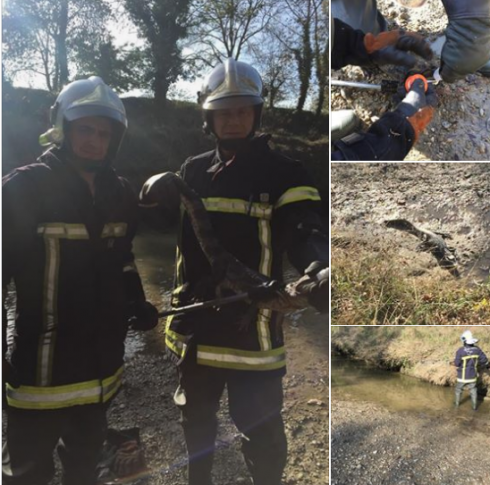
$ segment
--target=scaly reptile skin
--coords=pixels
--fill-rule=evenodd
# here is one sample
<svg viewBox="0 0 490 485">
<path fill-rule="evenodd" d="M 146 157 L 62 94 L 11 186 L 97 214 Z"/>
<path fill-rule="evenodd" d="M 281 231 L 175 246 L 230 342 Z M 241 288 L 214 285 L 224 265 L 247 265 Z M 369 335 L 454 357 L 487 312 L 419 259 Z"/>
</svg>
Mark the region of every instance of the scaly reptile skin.
<svg viewBox="0 0 490 485">
<path fill-rule="evenodd" d="M 222 290 L 228 288 L 237 293 L 246 292 L 252 292 L 258 288 L 272 283 L 271 279 L 253 270 L 242 263 L 230 253 L 226 251 L 215 236 L 207 211 L 201 199 L 196 192 L 189 187 L 179 176 L 171 172 L 167 172 L 159 179 L 168 189 L 168 194 L 175 194 L 176 190 L 190 219 L 191 224 L 201 248 L 212 268 L 214 275 L 219 282 L 216 291 L 219 297 Z M 281 285 L 269 296 L 252 301 L 255 306 L 285 313 L 309 306 L 306 292 L 312 281 L 309 276 L 303 276 L 297 280 L 287 285 Z"/>
<path fill-rule="evenodd" d="M 457 268 L 457 260 L 454 254 L 455 248 L 450 247 L 446 244 L 445 239 L 451 239 L 450 235 L 443 233 L 436 233 L 425 229 L 419 228 L 407 220 L 403 219 L 386 220 L 384 223 L 386 227 L 395 229 L 406 232 L 415 236 L 421 241 L 418 250 L 428 252 L 436 258 L 440 267 L 448 270 L 455 276 L 459 275 Z"/>
</svg>

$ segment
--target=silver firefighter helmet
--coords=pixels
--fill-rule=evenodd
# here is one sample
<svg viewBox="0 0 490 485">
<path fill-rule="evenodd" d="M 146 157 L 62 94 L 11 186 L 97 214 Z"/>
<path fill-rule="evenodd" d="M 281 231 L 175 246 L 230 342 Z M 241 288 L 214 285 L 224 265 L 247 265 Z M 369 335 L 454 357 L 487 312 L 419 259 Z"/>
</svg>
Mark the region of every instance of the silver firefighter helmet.
<svg viewBox="0 0 490 485">
<path fill-rule="evenodd" d="M 246 106 L 253 106 L 255 109 L 254 125 L 250 137 L 254 134 L 256 129 L 260 126 L 261 121 L 262 109 L 264 103 L 263 92 L 263 83 L 260 75 L 256 69 L 250 65 L 241 61 L 237 61 L 233 58 L 228 58 L 222 63 L 216 66 L 207 77 L 204 82 L 201 90 L 198 94 L 198 102 L 202 106 L 204 118 L 204 132 L 209 133 L 214 132 L 213 127 L 212 114 L 213 110 L 240 108 Z"/>
<path fill-rule="evenodd" d="M 263 85 L 261 77 L 257 70 L 245 62 L 237 61 L 232 58 L 228 58 L 222 63 L 215 67 L 207 77 L 204 82 L 202 89 L 198 94 L 198 100 L 204 110 L 211 110 L 224 109 L 252 105 L 261 105 L 265 102 L 262 96 L 263 89 Z"/>
<path fill-rule="evenodd" d="M 62 146 L 65 139 L 65 131 L 66 123 L 86 117 L 100 116 L 108 118 L 113 121 L 116 128 L 114 138 L 111 143 L 112 147 L 112 157 L 116 153 L 128 124 L 124 106 L 118 95 L 98 76 L 92 76 L 87 79 L 77 80 L 65 86 L 58 96 L 55 103 L 51 108 L 51 121 L 52 127 L 45 133 L 40 136 L 39 141 L 42 146 L 48 146 L 53 145 Z"/>
</svg>

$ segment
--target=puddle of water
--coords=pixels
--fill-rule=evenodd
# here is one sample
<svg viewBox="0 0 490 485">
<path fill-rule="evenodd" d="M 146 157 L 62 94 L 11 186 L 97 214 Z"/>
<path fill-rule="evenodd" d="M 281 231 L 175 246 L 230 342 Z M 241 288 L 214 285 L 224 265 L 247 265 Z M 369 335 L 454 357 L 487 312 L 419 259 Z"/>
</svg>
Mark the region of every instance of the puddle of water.
<svg viewBox="0 0 490 485">
<path fill-rule="evenodd" d="M 339 398 L 350 400 L 366 401 L 380 404 L 387 408 L 397 412 L 410 411 L 422 413 L 439 415 L 448 411 L 456 413 L 461 418 L 472 417 L 475 413 L 471 409 L 468 390 L 464 392 L 462 402 L 458 410 L 453 409 L 454 395 L 454 388 L 435 386 L 418 379 L 395 372 L 380 370 L 363 362 L 350 359 L 332 351 L 331 362 L 331 373 L 332 399 Z M 486 421 L 490 415 L 490 407 L 488 396 L 478 409 L 478 418 L 484 416 Z"/>
</svg>

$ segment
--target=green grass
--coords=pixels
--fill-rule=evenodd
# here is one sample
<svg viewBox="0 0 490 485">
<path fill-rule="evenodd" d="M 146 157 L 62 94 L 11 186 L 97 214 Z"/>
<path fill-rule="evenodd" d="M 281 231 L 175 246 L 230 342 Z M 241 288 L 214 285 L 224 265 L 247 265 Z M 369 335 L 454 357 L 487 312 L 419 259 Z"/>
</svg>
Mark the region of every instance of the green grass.
<svg viewBox="0 0 490 485">
<path fill-rule="evenodd" d="M 448 364 L 453 361 L 455 353 L 461 345 L 460 336 L 464 330 L 470 329 L 479 341 L 477 345 L 490 357 L 490 327 L 467 326 L 459 327 L 332 327 L 332 346 L 338 350 L 348 354 L 357 359 L 364 360 L 383 368 L 398 369 L 402 372 L 428 381 L 440 385 L 446 385 L 454 382 L 455 378 L 454 368 Z"/>
<path fill-rule="evenodd" d="M 470 285 L 463 279 L 455 279 L 443 270 L 436 269 L 430 275 L 410 276 L 406 268 L 402 266 L 398 254 L 394 251 L 383 247 L 373 250 L 369 246 L 350 243 L 341 247 L 333 247 L 332 256 L 332 325 L 465 325 L 490 324 L 490 281 L 479 285 Z"/>
</svg>

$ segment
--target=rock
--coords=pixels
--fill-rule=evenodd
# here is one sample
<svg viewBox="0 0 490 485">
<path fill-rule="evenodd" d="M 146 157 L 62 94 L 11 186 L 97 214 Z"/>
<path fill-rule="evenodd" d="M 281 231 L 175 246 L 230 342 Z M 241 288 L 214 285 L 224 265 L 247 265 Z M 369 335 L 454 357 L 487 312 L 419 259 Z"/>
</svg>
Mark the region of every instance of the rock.
<svg viewBox="0 0 490 485">
<path fill-rule="evenodd" d="M 314 406 L 320 406 L 318 407 L 324 406 L 325 403 L 321 400 L 317 399 L 311 399 L 307 401 L 307 405 Z"/>
</svg>

